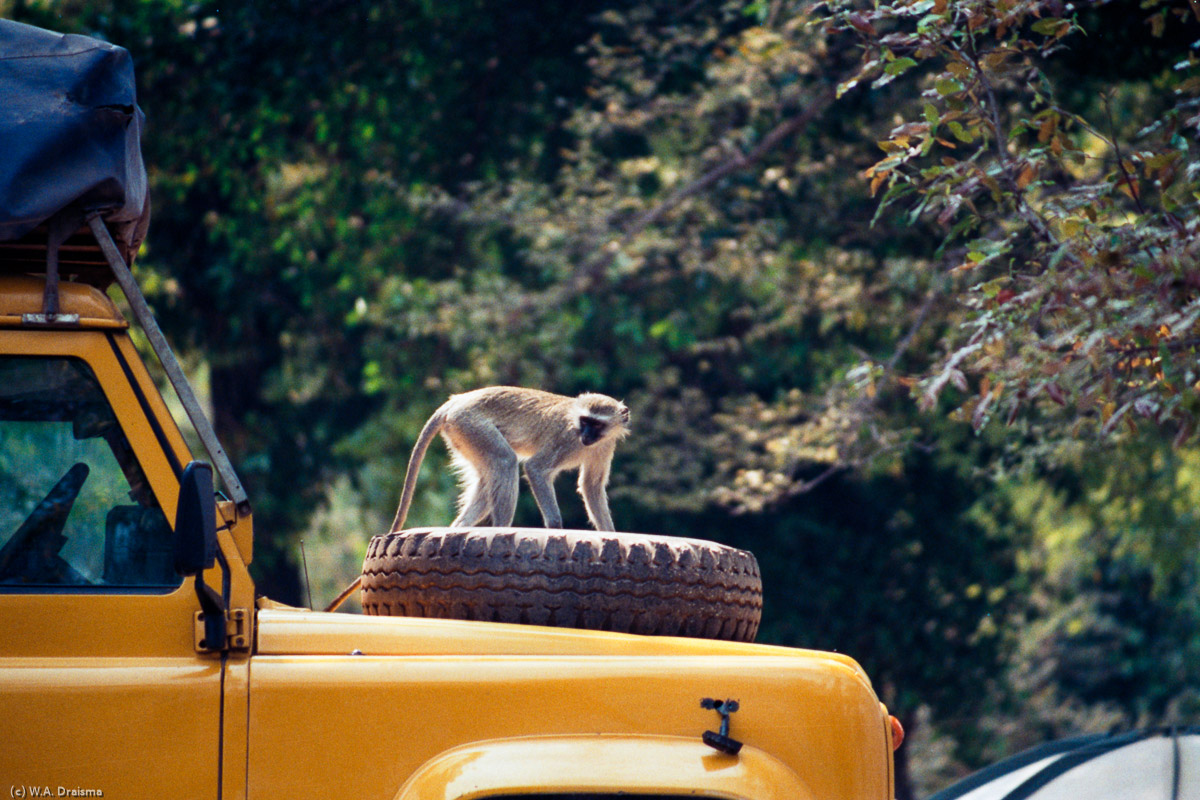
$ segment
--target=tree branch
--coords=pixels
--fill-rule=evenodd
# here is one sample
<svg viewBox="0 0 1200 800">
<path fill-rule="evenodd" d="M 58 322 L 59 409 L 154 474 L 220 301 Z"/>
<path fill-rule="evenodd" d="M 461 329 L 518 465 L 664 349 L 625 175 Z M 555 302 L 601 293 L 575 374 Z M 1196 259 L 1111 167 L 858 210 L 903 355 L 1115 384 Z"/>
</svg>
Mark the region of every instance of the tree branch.
<svg viewBox="0 0 1200 800">
<path fill-rule="evenodd" d="M 965 50 L 957 44 L 952 44 L 955 50 L 972 64 L 977 83 L 982 87 L 987 98 L 988 118 L 995 135 L 995 146 L 998 163 L 1003 166 L 1002 176 L 1013 196 L 1015 208 L 1018 214 L 1040 240 L 1053 247 L 1060 247 L 1060 243 L 1045 221 L 1027 202 L 1025 190 L 1019 187 L 1014 179 L 1012 158 L 1007 151 L 1008 140 L 1000 115 L 1000 110 L 992 84 L 987 78 L 976 50 L 973 37 L 970 37 L 970 50 Z M 1074 254 L 1068 251 L 1063 256 L 1077 268 L 1084 266 Z"/>
<path fill-rule="evenodd" d="M 798 481 L 788 488 L 786 493 L 788 497 L 792 497 L 808 493 L 839 473 L 851 469 L 853 465 L 845 463 L 836 463 L 831 465 L 815 477 L 806 481 Z"/>
<path fill-rule="evenodd" d="M 885 379 L 894 372 L 899 361 L 908 350 L 928 316 L 941 292 L 938 288 L 932 288 L 927 294 L 911 326 L 899 343 L 888 361 L 884 366 L 884 375 Z"/>
<path fill-rule="evenodd" d="M 1124 182 L 1140 214 L 1146 216 L 1146 210 L 1141 202 L 1139 190 L 1125 166 L 1124 160 L 1116 134 L 1115 123 L 1108 94 L 1102 92 L 1101 97 L 1109 123 L 1110 133 L 1110 142 L 1113 148 L 1117 166 Z"/>
</svg>

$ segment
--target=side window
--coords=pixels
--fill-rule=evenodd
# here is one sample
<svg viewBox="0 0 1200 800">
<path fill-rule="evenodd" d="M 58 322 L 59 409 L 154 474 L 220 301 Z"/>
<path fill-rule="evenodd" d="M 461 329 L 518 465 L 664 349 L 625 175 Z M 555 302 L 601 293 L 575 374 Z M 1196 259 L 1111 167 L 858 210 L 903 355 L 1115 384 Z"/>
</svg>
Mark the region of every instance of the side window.
<svg viewBox="0 0 1200 800">
<path fill-rule="evenodd" d="M 16 591 L 118 587 L 167 590 L 182 583 L 173 568 L 173 533 L 91 369 L 81 360 L 62 357 L 0 356 L 0 591 Z"/>
</svg>

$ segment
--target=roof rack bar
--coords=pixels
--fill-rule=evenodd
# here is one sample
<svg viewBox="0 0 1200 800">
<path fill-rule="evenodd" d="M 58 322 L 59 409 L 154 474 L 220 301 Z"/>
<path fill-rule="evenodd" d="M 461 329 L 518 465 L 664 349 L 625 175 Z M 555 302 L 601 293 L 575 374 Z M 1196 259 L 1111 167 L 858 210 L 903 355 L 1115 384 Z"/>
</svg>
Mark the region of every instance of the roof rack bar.
<svg viewBox="0 0 1200 800">
<path fill-rule="evenodd" d="M 87 216 L 87 223 L 93 233 L 133 311 L 134 316 L 145 332 L 184 408 L 239 512 L 248 515 L 251 509 L 248 496 L 191 387 L 166 339 L 152 314 L 140 289 L 99 213 L 95 212 Z"/>
<path fill-rule="evenodd" d="M 59 243 L 55 228 L 51 225 L 51 231 L 48 238 L 46 256 L 46 285 L 44 294 L 43 313 L 49 321 L 59 316 L 59 266 L 58 255 Z"/>
<path fill-rule="evenodd" d="M 79 314 L 60 314 L 59 288 L 60 282 L 60 269 L 59 254 L 61 245 L 80 224 L 81 218 L 79 214 L 68 210 L 59 213 L 48 222 L 45 252 L 45 285 L 43 293 L 43 308 L 41 313 L 28 313 L 21 316 L 25 325 L 46 326 L 71 326 L 79 323 Z"/>
</svg>

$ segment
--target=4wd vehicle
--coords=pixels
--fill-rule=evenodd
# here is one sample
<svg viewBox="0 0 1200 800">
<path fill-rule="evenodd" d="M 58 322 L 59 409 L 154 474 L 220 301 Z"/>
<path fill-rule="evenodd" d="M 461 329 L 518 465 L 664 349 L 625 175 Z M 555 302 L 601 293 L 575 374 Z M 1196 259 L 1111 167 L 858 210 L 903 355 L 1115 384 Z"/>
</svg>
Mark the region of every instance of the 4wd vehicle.
<svg viewBox="0 0 1200 800">
<path fill-rule="evenodd" d="M 427 529 L 375 540 L 364 584 L 375 617 L 290 608 L 257 595 L 247 567 L 253 555 L 252 507 L 148 309 L 128 267 L 147 228 L 147 189 L 139 142 L 141 124 L 128 53 L 102 42 L 0 21 L 0 420 L 0 793 L 13 797 L 54 796 L 249 798 L 687 797 L 806 800 L 891 799 L 894 725 L 859 666 L 839 655 L 699 637 L 751 638 L 756 620 L 720 622 L 698 576 L 720 569 L 725 550 L 683 540 L 574 532 Z M 482 553 L 524 564 L 536 539 L 535 556 L 564 564 L 608 564 L 570 620 L 544 600 L 537 615 L 515 606 L 492 615 L 512 622 L 394 615 L 428 612 L 464 616 L 481 587 L 462 577 L 449 580 L 454 598 L 405 604 L 403 583 L 404 559 L 442 558 L 450 574 L 473 575 L 466 562 Z M 108 294 L 120 288 L 195 426 L 225 491 L 214 495 L 214 469 L 194 458 L 129 336 L 129 324 Z M 671 585 L 662 574 L 688 561 L 668 627 L 651 626 L 658 636 L 551 626 L 581 624 L 638 631 L 643 598 L 612 613 L 597 611 L 610 584 L 635 597 L 639 588 Z M 748 561 L 730 556 L 733 605 L 744 604 Z M 567 570 L 522 591 L 565 592 L 581 581 Z"/>
</svg>

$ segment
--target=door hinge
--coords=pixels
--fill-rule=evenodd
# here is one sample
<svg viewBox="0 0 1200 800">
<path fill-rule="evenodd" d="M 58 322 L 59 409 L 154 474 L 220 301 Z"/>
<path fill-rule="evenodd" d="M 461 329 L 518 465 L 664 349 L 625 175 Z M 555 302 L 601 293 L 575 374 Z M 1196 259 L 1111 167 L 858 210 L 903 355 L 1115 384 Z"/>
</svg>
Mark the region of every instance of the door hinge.
<svg viewBox="0 0 1200 800">
<path fill-rule="evenodd" d="M 223 650 L 233 650 L 244 651 L 250 649 L 248 620 L 249 615 L 246 609 L 238 608 L 225 611 L 225 640 L 218 648 L 206 640 L 206 631 L 205 612 L 197 611 L 194 616 L 194 641 L 197 652 L 205 653 L 216 652 Z"/>
</svg>

